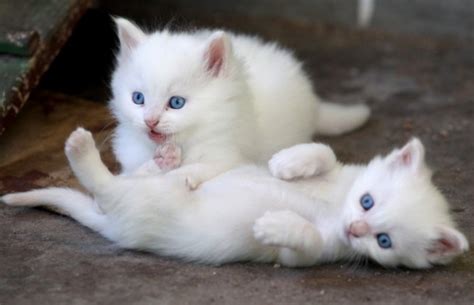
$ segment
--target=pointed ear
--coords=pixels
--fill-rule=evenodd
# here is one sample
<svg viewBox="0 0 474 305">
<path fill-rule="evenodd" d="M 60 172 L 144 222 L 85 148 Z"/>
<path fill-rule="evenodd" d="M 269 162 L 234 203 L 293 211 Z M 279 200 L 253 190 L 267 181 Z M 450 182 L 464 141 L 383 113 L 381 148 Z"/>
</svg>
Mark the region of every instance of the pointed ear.
<svg viewBox="0 0 474 305">
<path fill-rule="evenodd" d="M 417 171 L 424 165 L 425 153 L 424 146 L 418 138 L 412 138 L 405 146 L 400 149 L 395 150 L 386 157 L 387 162 L 394 168 L 405 168 Z"/>
<path fill-rule="evenodd" d="M 228 36 L 222 31 L 217 31 L 211 35 L 210 39 L 205 51 L 204 56 L 206 70 L 213 76 L 216 77 L 220 75 L 228 66 L 232 52 L 231 42 Z"/>
<path fill-rule="evenodd" d="M 117 33 L 120 43 L 120 53 L 126 56 L 130 54 L 131 50 L 132 50 L 139 44 L 145 40 L 147 36 L 139 27 L 130 21 L 124 18 L 114 18 L 115 23 L 117 27 Z"/>
<path fill-rule="evenodd" d="M 433 264 L 445 264 L 451 261 L 452 259 L 461 254 L 469 249 L 469 245 L 467 240 L 465 236 L 460 232 L 454 228 L 446 227 L 442 227 L 438 229 L 438 236 L 431 244 L 427 251 L 428 260 Z"/>
</svg>

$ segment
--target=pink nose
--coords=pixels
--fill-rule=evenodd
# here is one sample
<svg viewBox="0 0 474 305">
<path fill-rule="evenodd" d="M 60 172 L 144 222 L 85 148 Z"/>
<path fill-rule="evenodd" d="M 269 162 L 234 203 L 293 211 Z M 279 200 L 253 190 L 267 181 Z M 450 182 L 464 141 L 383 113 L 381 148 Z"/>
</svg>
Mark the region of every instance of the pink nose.
<svg viewBox="0 0 474 305">
<path fill-rule="evenodd" d="M 360 237 L 365 235 L 370 232 L 369 231 L 370 229 L 368 224 L 364 221 L 354 221 L 356 222 L 352 222 L 349 227 L 349 234 L 355 237 Z"/>
<path fill-rule="evenodd" d="M 144 120 L 146 125 L 151 129 L 152 129 L 159 123 L 159 119 L 153 118 L 151 119 L 146 119 Z"/>
</svg>

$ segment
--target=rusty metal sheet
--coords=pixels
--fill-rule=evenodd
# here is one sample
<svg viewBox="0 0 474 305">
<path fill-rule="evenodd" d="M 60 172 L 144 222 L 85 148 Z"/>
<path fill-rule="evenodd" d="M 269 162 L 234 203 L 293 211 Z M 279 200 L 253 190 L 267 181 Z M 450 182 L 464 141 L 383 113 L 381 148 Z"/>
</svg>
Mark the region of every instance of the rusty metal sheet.
<svg viewBox="0 0 474 305">
<path fill-rule="evenodd" d="M 28 98 L 30 92 L 37 84 L 41 76 L 46 70 L 69 36 L 75 24 L 91 4 L 92 0 L 46 0 L 42 1 L 22 0 L 21 2 L 15 1 L 0 1 L 0 134 L 2 134 L 6 127 L 18 113 Z"/>
</svg>

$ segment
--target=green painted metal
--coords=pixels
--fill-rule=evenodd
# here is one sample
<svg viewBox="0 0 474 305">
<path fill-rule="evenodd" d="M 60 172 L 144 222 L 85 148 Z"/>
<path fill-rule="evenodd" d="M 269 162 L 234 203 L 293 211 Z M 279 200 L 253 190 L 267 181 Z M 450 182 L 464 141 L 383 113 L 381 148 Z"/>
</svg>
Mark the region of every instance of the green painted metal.
<svg viewBox="0 0 474 305">
<path fill-rule="evenodd" d="M 10 1 L 0 1 L 0 135 L 13 119 L 26 101 L 30 92 L 34 88 L 45 71 L 71 33 L 73 27 L 91 3 L 91 0 L 32 0 Z"/>
<path fill-rule="evenodd" d="M 0 53 L 14 54 L 31 55 L 39 48 L 38 39 L 47 40 L 58 24 L 69 12 L 71 7 L 81 1 L 71 0 L 23 0 L 19 1 L 8 0 L 4 1 L 0 1 Z"/>
<path fill-rule="evenodd" d="M 0 33 L 0 53 L 5 54 L 9 54 L 23 56 L 29 56 L 33 54 L 37 49 L 39 41 L 39 36 L 38 32 L 34 31 L 10 31 L 12 32 Z"/>
</svg>

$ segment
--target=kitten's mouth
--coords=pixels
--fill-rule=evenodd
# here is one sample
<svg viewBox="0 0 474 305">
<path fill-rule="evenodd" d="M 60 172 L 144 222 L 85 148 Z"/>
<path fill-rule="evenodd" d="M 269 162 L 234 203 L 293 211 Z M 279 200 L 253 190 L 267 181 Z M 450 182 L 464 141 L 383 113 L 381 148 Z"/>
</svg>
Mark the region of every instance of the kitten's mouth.
<svg viewBox="0 0 474 305">
<path fill-rule="evenodd" d="M 161 144 L 165 142 L 167 138 L 167 135 L 163 134 L 164 133 L 157 132 L 153 130 L 149 130 L 148 133 L 149 138 L 155 142 L 159 144 Z"/>
<path fill-rule="evenodd" d="M 352 240 L 350 239 L 354 238 L 350 232 L 350 230 L 348 226 L 346 227 L 344 227 L 342 234 L 342 238 L 344 242 L 348 245 L 350 245 L 352 244 Z"/>
</svg>

